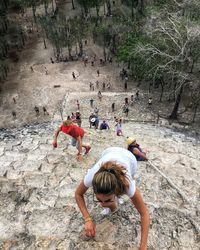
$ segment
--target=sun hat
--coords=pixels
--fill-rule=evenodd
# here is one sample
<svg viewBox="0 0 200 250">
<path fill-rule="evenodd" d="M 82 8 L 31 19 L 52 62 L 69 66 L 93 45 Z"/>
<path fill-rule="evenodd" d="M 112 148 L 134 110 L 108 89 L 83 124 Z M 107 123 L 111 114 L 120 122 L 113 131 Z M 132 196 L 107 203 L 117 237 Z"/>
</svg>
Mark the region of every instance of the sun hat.
<svg viewBox="0 0 200 250">
<path fill-rule="evenodd" d="M 94 123 L 96 120 L 96 118 L 91 118 L 91 122 Z"/>
<path fill-rule="evenodd" d="M 128 137 L 127 140 L 127 144 L 130 145 L 135 142 L 136 142 L 136 139 L 133 137 Z"/>
</svg>

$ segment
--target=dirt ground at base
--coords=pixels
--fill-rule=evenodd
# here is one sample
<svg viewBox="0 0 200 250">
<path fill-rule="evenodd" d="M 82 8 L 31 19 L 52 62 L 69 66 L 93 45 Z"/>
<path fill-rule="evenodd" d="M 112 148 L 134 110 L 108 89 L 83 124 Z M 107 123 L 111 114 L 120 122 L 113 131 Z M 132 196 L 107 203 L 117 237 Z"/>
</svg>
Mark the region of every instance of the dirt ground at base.
<svg viewBox="0 0 200 250">
<path fill-rule="evenodd" d="M 59 112 L 59 105 L 67 93 L 75 92 L 78 100 L 80 100 L 83 93 L 90 95 L 92 93 L 97 96 L 97 92 L 102 90 L 102 84 L 110 82 L 111 86 L 110 90 L 105 89 L 105 92 L 120 92 L 124 91 L 124 84 L 119 75 L 121 68 L 117 63 L 109 63 L 105 66 L 102 66 L 99 61 L 103 53 L 102 49 L 90 42 L 90 40 L 85 48 L 85 52 L 89 57 L 89 61 L 86 67 L 80 58 L 78 61 L 70 62 L 51 63 L 51 56 L 55 62 L 55 58 L 50 43 L 45 50 L 42 39 L 38 39 L 34 46 L 26 49 L 22 51 L 20 61 L 13 66 L 17 70 L 13 70 L 4 84 L 2 88 L 0 114 L 1 120 L 0 127 L 15 126 L 33 122 L 40 122 L 52 119 L 55 112 Z M 40 115 L 36 117 L 36 113 L 34 109 L 35 106 L 39 107 L 40 111 Z M 42 107 L 46 107 L 49 115 L 43 115 Z M 134 94 L 132 89 L 129 85 L 127 95 Z M 91 81 L 94 85 L 94 91 L 90 91 L 89 86 Z M 92 67 L 90 62 L 96 53 L 96 59 Z M 12 111 L 16 112 L 16 118 L 14 119 L 12 115 Z M 72 72 L 75 73 L 76 79 L 73 81 Z M 99 81 L 99 88 L 96 88 L 96 81 Z M 100 70 L 100 76 L 97 75 L 97 70 Z"/>
<path fill-rule="evenodd" d="M 70 104 L 69 111 L 76 111 L 76 98 L 80 103 L 83 96 L 85 104 L 82 107 L 82 117 L 87 118 L 88 113 L 83 114 L 89 105 L 89 101 L 91 97 L 97 100 L 97 94 L 100 89 L 104 96 L 108 96 L 108 101 L 97 104 L 99 109 L 100 107 L 103 116 L 111 107 L 113 101 L 117 107 L 115 115 L 124 116 L 122 111 L 125 97 L 135 96 L 136 91 L 139 90 L 136 83 L 131 80 L 128 83 L 128 88 L 126 92 L 124 88 L 124 83 L 119 74 L 124 66 L 114 62 L 111 63 L 107 62 L 105 66 L 101 65 L 100 60 L 103 56 L 103 49 L 92 42 L 94 41 L 88 40 L 83 52 L 88 56 L 88 62 L 86 67 L 80 57 L 78 61 L 61 62 L 57 63 L 51 45 L 47 43 L 47 49 L 44 49 L 43 38 L 35 38 L 36 40 L 25 49 L 21 53 L 19 62 L 14 65 L 11 73 L 2 87 L 2 91 L 0 95 L 1 104 L 0 109 L 0 128 L 10 127 L 14 127 L 36 122 L 42 122 L 52 120 L 55 114 L 60 112 L 63 100 L 67 95 L 69 98 L 72 93 L 74 98 Z M 135 101 L 133 106 L 130 109 L 129 119 L 141 120 L 141 113 L 145 120 L 156 121 L 159 112 L 163 116 L 170 113 L 170 107 L 164 103 L 158 103 L 157 99 L 153 95 L 153 103 L 151 107 L 148 107 L 148 99 L 151 95 L 143 87 L 139 93 L 139 101 Z M 103 82 L 111 84 L 111 88 L 103 90 L 102 88 Z M 43 115 L 43 106 L 47 109 L 49 115 Z M 36 105 L 40 111 L 38 117 L 34 109 Z M 97 55 L 93 66 L 90 65 L 94 55 Z M 94 86 L 94 90 L 90 90 L 90 81 Z M 73 79 L 72 72 L 75 72 L 76 80 Z M 97 70 L 100 70 L 100 76 L 97 75 Z M 95 86 L 97 81 L 99 82 L 99 87 Z M 13 110 L 16 114 L 16 117 L 13 117 Z M 64 118 L 71 113 L 65 113 Z M 112 114 L 111 112 L 106 118 L 108 119 Z M 51 58 L 53 58 L 54 63 L 51 63 Z"/>
</svg>

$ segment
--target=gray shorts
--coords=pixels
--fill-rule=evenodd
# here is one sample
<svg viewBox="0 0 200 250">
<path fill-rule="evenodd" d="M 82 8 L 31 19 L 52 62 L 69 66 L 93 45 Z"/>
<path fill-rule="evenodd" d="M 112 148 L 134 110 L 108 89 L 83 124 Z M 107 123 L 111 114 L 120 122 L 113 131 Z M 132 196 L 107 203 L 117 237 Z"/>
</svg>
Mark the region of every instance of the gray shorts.
<svg viewBox="0 0 200 250">
<path fill-rule="evenodd" d="M 79 148 L 79 143 L 76 139 L 72 137 L 71 144 L 73 146 L 77 148 L 78 150 Z"/>
</svg>

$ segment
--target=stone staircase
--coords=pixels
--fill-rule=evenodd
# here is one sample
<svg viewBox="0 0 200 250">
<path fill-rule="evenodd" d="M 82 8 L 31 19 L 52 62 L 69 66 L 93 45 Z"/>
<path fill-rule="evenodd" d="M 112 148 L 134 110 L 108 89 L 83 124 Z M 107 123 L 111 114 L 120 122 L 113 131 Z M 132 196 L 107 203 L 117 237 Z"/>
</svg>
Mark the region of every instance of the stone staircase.
<svg viewBox="0 0 200 250">
<path fill-rule="evenodd" d="M 124 123 L 124 137 L 116 137 L 113 124 L 110 120 L 110 131 L 102 131 L 89 129 L 87 119 L 83 119 L 83 126 L 86 132 L 84 141 L 91 144 L 92 150 L 90 154 L 85 157 L 82 163 L 77 162 L 75 158 L 76 150 L 70 146 L 69 138 L 64 135 L 60 135 L 57 149 L 52 149 L 52 140 L 54 132 L 60 121 L 27 126 L 22 128 L 1 131 L 0 138 L 0 191 L 0 249 L 109 249 L 133 249 L 140 241 L 140 224 L 139 215 L 125 196 L 125 204 L 121 205 L 119 212 L 115 215 L 103 217 L 100 213 L 102 208 L 93 203 L 92 190 L 86 193 L 86 201 L 91 214 L 97 225 L 97 236 L 92 240 L 86 239 L 83 234 L 83 220 L 74 200 L 74 192 L 77 186 L 87 171 L 100 156 L 102 151 L 109 146 L 119 146 L 126 147 L 126 137 L 133 135 L 138 138 L 138 142 L 149 150 L 148 157 L 171 181 L 177 185 L 188 198 L 189 202 L 184 201 L 175 188 L 171 187 L 167 180 L 154 170 L 148 162 L 140 162 L 136 176 L 136 182 L 150 211 L 151 217 L 151 227 L 149 237 L 149 249 L 199 249 L 198 235 L 199 231 L 199 205 L 198 201 L 199 193 L 199 166 L 200 150 L 199 142 L 194 138 L 171 130 L 167 128 L 149 124 L 132 122 L 131 121 Z"/>
</svg>

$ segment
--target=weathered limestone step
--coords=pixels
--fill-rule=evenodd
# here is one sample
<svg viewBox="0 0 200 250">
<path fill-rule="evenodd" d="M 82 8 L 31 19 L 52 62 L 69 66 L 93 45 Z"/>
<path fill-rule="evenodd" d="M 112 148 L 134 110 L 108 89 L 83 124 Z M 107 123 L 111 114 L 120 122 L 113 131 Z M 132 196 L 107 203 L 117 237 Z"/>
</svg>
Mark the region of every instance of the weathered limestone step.
<svg viewBox="0 0 200 250">
<path fill-rule="evenodd" d="M 87 171 L 101 155 L 102 151 L 109 146 L 117 146 L 126 147 L 126 136 L 135 136 L 140 144 L 149 150 L 148 155 L 150 160 L 178 186 L 191 200 L 192 204 L 186 204 L 176 190 L 171 187 L 165 178 L 160 175 L 146 162 L 140 162 L 136 176 L 136 182 L 143 195 L 145 201 L 150 210 L 152 222 L 149 239 L 149 249 L 182 249 L 198 249 L 198 243 L 196 239 L 196 229 L 192 222 L 196 217 L 195 222 L 199 224 L 198 212 L 198 197 L 199 187 L 197 183 L 199 178 L 199 154 L 200 146 L 198 142 L 184 134 L 177 133 L 167 128 L 146 124 L 130 122 L 124 123 L 124 137 L 116 137 L 113 121 L 109 121 L 111 129 L 106 132 L 88 128 L 88 121 L 84 119 L 83 124 L 85 132 L 84 142 L 91 144 L 92 149 L 81 164 L 76 161 L 77 150 L 71 146 L 69 137 L 63 134 L 59 137 L 58 148 L 52 149 L 52 140 L 55 129 L 60 125 L 59 121 L 51 124 L 39 125 L 14 131 L 11 137 L 7 132 L 0 143 L 0 174 L 5 177 L 0 177 L 0 202 L 1 206 L 0 215 L 0 248 L 10 247 L 17 247 L 21 249 L 96 249 L 134 249 L 134 246 L 139 244 L 140 236 L 140 229 L 139 216 L 127 198 L 116 216 L 103 217 L 100 213 L 103 209 L 93 202 L 93 194 L 91 190 L 86 194 L 86 202 L 97 227 L 98 234 L 94 240 L 87 241 L 82 238 L 83 228 L 83 221 L 74 199 L 74 192 L 77 186 Z"/>
</svg>

